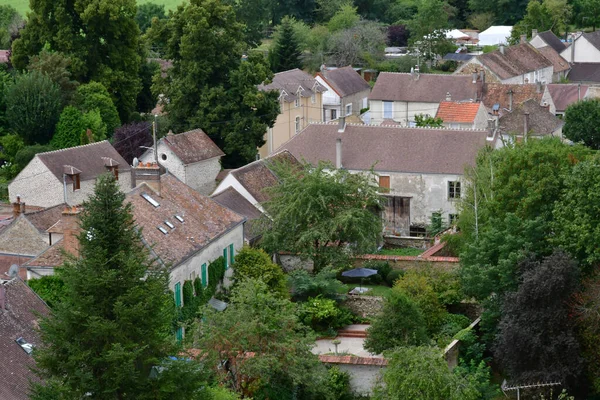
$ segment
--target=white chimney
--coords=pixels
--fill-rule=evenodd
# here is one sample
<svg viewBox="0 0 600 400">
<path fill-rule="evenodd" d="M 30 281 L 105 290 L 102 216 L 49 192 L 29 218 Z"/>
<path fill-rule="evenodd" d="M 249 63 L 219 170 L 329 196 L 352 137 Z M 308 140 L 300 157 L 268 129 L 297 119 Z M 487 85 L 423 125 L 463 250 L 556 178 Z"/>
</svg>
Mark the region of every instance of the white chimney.
<svg viewBox="0 0 600 400">
<path fill-rule="evenodd" d="M 504 55 L 505 53 L 505 46 L 502 42 L 499 46 L 499 49 L 500 53 Z"/>
<path fill-rule="evenodd" d="M 451 94 L 452 93 L 448 92 L 446 94 L 446 101 L 448 101 L 448 102 L 452 100 Z"/>
<path fill-rule="evenodd" d="M 337 138 L 336 141 L 336 167 L 337 169 L 341 169 L 342 167 L 342 140 L 341 138 Z"/>
<path fill-rule="evenodd" d="M 532 29 L 532 39 L 538 35 L 538 30 L 536 29 Z"/>
<path fill-rule="evenodd" d="M 345 116 L 341 116 L 340 118 L 339 116 L 338 128 L 338 132 L 342 133 L 343 131 L 344 133 L 346 125 L 345 120 Z"/>
</svg>

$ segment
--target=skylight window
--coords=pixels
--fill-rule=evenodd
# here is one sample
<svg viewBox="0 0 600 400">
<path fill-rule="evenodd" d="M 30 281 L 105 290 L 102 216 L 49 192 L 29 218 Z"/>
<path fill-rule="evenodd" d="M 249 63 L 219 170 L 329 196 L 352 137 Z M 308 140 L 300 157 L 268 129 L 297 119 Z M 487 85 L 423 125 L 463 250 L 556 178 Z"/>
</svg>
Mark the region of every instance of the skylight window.
<svg viewBox="0 0 600 400">
<path fill-rule="evenodd" d="M 175 215 L 175 217 L 179 222 L 183 223 L 184 221 L 184 220 L 181 216 L 177 215 Z"/>
<path fill-rule="evenodd" d="M 158 226 L 160 227 L 157 227 L 159 231 L 160 231 L 164 234 L 167 235 L 168 233 L 168 231 L 164 228 L 162 226 Z"/>
<path fill-rule="evenodd" d="M 166 220 L 164 222 L 169 228 L 174 229 L 175 227 L 170 221 Z"/>
<path fill-rule="evenodd" d="M 33 351 L 33 345 L 29 343 L 24 339 L 21 337 L 20 337 L 15 340 L 17 344 L 19 344 L 24 351 L 28 354 L 31 354 Z"/>
<path fill-rule="evenodd" d="M 149 195 L 146 193 L 142 193 L 141 196 L 152 205 L 155 207 L 158 207 L 160 204 Z"/>
</svg>

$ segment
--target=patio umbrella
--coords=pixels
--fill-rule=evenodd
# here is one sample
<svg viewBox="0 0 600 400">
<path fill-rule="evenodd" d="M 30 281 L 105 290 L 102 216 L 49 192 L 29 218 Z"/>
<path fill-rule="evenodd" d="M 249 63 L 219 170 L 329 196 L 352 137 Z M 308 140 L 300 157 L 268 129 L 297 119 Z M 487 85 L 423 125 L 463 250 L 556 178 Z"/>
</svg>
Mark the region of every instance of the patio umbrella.
<svg viewBox="0 0 600 400">
<path fill-rule="evenodd" d="M 363 278 L 368 277 L 374 275 L 378 273 L 378 271 L 374 269 L 362 268 L 356 268 L 351 270 L 342 272 L 342 276 L 349 277 L 357 278 L 361 278 L 360 287 L 360 291 L 362 294 L 362 284 Z"/>
</svg>

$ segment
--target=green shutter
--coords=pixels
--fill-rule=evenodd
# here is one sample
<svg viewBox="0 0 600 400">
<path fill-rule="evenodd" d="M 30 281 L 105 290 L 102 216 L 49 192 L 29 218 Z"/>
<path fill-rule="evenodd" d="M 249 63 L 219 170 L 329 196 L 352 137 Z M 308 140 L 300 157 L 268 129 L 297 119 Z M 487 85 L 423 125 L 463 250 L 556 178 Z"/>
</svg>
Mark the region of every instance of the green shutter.
<svg viewBox="0 0 600 400">
<path fill-rule="evenodd" d="M 208 283 L 207 280 L 207 265 L 205 262 L 201 267 L 201 278 L 202 286 L 205 287 L 206 287 Z"/>
<path fill-rule="evenodd" d="M 233 265 L 234 263 L 234 246 L 235 245 L 231 244 L 229 246 L 229 255 L 230 265 Z"/>
<path fill-rule="evenodd" d="M 225 269 L 227 270 L 229 266 L 228 257 L 228 253 L 227 248 L 224 248 L 223 250 L 223 254 Z"/>
<path fill-rule="evenodd" d="M 176 336 L 177 342 L 182 342 L 183 338 L 183 329 L 182 327 L 178 327 L 176 331 Z"/>
<path fill-rule="evenodd" d="M 182 306 L 181 297 L 181 285 L 178 281 L 175 286 L 175 301 L 176 307 L 180 307 Z"/>
</svg>

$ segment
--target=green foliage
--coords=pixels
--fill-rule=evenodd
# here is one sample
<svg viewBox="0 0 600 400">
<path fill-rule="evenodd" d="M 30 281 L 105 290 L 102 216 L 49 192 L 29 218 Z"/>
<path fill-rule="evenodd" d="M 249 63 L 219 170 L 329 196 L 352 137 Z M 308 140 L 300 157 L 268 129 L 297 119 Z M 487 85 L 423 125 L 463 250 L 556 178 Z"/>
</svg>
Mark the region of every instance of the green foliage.
<svg viewBox="0 0 600 400">
<path fill-rule="evenodd" d="M 386 283 L 391 286 L 393 286 L 397 280 L 404 276 L 405 272 L 406 271 L 401 270 L 397 270 L 395 269 L 390 271 L 386 277 Z"/>
<path fill-rule="evenodd" d="M 531 36 L 532 29 L 536 29 L 540 32 L 551 30 L 560 35 L 567 27 L 568 21 L 571 15 L 572 6 L 567 4 L 567 0 L 532 0 L 527 4 L 526 13 L 521 21 L 518 22 L 513 28 L 510 39 L 511 43 L 519 43 L 520 35 Z"/>
<path fill-rule="evenodd" d="M 281 72 L 303 67 L 299 56 L 301 55 L 298 40 L 295 33 L 292 19 L 285 17 L 278 28 L 278 32 L 274 41 L 273 46 L 269 53 L 269 57 L 271 68 L 274 72 Z"/>
<path fill-rule="evenodd" d="M 6 106 L 6 119 L 11 129 L 22 137 L 26 144 L 47 144 L 51 139 L 63 105 L 62 95 L 58 86 L 47 76 L 39 72 L 31 72 L 17 77 L 14 84 L 8 87 L 6 97 L 9 101 Z"/>
<path fill-rule="evenodd" d="M 152 111 L 156 105 L 157 99 L 152 92 L 153 77 L 160 71 L 160 65 L 156 62 L 143 62 L 140 68 L 140 75 L 142 88 L 137 97 L 136 103 L 137 105 L 136 111 L 148 113 Z"/>
<path fill-rule="evenodd" d="M 273 8 L 276 4 L 271 0 L 226 0 L 222 2 L 227 5 L 232 6 L 236 14 L 237 21 L 243 23 L 243 27 L 244 39 L 248 46 L 252 48 L 260 45 L 262 39 L 264 38 L 265 32 L 269 27 L 271 22 L 271 12 L 267 11 Z"/>
<path fill-rule="evenodd" d="M 331 389 L 331 392 L 334 400 L 354 400 L 354 398 L 350 384 L 350 378 L 351 378 L 349 373 L 341 370 L 338 366 L 333 366 L 328 369 L 328 385 Z"/>
<path fill-rule="evenodd" d="M 409 271 L 395 283 L 394 290 L 399 291 L 409 297 L 420 310 L 424 318 L 426 328 L 430 334 L 436 333 L 439 329 L 447 313 L 445 309 L 440 303 L 437 296 L 432 287 L 429 283 L 426 277 L 412 271 Z"/>
<path fill-rule="evenodd" d="M 366 283 L 380 284 L 383 283 L 392 269 L 387 261 L 370 260 L 365 262 L 362 267 L 365 268 L 377 270 L 378 272 L 377 274 L 367 278 L 363 281 Z"/>
<path fill-rule="evenodd" d="M 480 398 L 480 394 L 468 380 L 450 371 L 438 348 L 432 347 L 400 347 L 388 355 L 389 362 L 383 376 L 384 385 L 376 388 L 374 399 L 379 400 L 411 399 L 418 400 L 434 399 L 457 400 L 474 400 Z"/>
<path fill-rule="evenodd" d="M 386 40 L 385 28 L 379 22 L 362 20 L 356 23 L 353 27 L 333 33 L 327 44 L 327 51 L 329 55 L 329 62 L 338 65 L 372 65 L 383 58 Z"/>
<path fill-rule="evenodd" d="M 357 8 L 352 5 L 352 3 L 347 3 L 342 5 L 336 13 L 332 17 L 327 24 L 327 26 L 330 32 L 335 32 L 347 29 L 353 28 L 360 19 L 360 18 L 357 12 Z"/>
<path fill-rule="evenodd" d="M 316 297 L 321 296 L 325 298 L 337 298 L 337 295 L 343 290 L 344 286 L 341 282 L 336 279 L 337 271 L 330 267 L 326 267 L 314 275 L 303 269 L 296 269 L 288 274 L 288 281 L 291 289 L 292 299 L 295 301 L 304 301 L 310 297 Z"/>
<path fill-rule="evenodd" d="M 382 313 L 373 320 L 371 325 L 368 329 L 368 335 L 364 343 L 364 347 L 372 353 L 377 354 L 381 353 L 386 350 L 401 346 L 409 346 L 418 345 L 428 342 L 428 337 L 425 325 L 425 319 L 422 313 L 416 304 L 405 294 L 399 290 L 393 290 L 389 297 L 384 299 L 384 304 Z"/>
<path fill-rule="evenodd" d="M 586 361 L 586 372 L 594 393 L 600 394 L 600 348 L 598 344 L 600 341 L 600 275 L 596 274 L 585 280 L 581 291 L 574 296 L 573 309 L 575 316 L 578 329 L 578 335 L 582 348 L 582 354 Z"/>
<path fill-rule="evenodd" d="M 460 340 L 458 336 L 462 330 L 468 327 L 471 322 L 468 317 L 463 315 L 457 314 L 446 313 L 442 322 L 440 328 L 435 336 L 438 346 L 442 348 L 450 344 L 453 339 L 458 339 Z M 462 343 L 461 341 L 461 357 L 462 355 Z"/>
<path fill-rule="evenodd" d="M 72 101 L 76 89 L 79 84 L 78 82 L 71 79 L 71 74 L 70 70 L 71 64 L 71 60 L 62 53 L 49 51 L 48 49 L 43 48 L 40 53 L 32 57 L 27 68 L 30 71 L 37 71 L 47 76 L 60 87 L 65 103 L 68 103 Z"/>
<path fill-rule="evenodd" d="M 165 12 L 165 8 L 164 4 L 158 4 L 150 2 L 146 3 L 137 5 L 137 11 L 135 16 L 135 20 L 141 32 L 145 33 L 147 29 L 151 26 L 152 22 L 155 18 L 158 19 L 164 19 L 167 17 Z"/>
<path fill-rule="evenodd" d="M 498 0 L 468 0 L 470 10 L 477 14 L 488 14 L 491 16 L 486 18 L 487 24 L 490 21 L 497 25 L 514 25 L 517 21 L 521 20 L 526 11 L 526 7 L 530 0 L 516 0 L 509 2 Z"/>
<path fill-rule="evenodd" d="M 373 175 L 361 174 L 352 174 L 343 169 L 339 170 L 334 169 L 328 164 L 320 163 L 315 167 L 308 164 L 296 167 L 283 163 L 272 163 L 272 168 L 281 181 L 270 190 L 271 198 L 264 206 L 270 219 L 263 220 L 263 245 L 269 252 L 290 251 L 313 260 L 317 272 L 341 255 L 354 253 L 363 254 L 374 249 L 381 235 L 381 219 L 377 211 L 381 205 L 381 196 L 377 191 Z"/>
<path fill-rule="evenodd" d="M 96 184 L 94 194 L 85 202 L 81 216 L 81 232 L 79 236 L 79 258 L 68 258 L 61 270 L 60 277 L 64 282 L 64 300 L 56 304 L 52 314 L 40 320 L 41 343 L 34 354 L 38 373 L 47 386 L 32 382 L 33 399 L 60 398 L 58 393 L 67 392 L 70 397 L 83 397 L 90 392 L 93 397 L 103 399 L 126 398 L 181 399 L 185 398 L 200 399 L 199 389 L 205 381 L 202 371 L 194 363 L 180 362 L 164 362 L 175 351 L 171 341 L 172 299 L 168 291 L 168 271 L 152 263 L 147 249 L 143 246 L 133 220 L 131 209 L 113 176 L 108 174 L 100 177 Z M 152 366 L 165 367 L 156 380 L 149 378 Z M 173 397 L 176 388 L 177 397 Z"/>
<path fill-rule="evenodd" d="M 564 118 L 565 122 L 563 133 L 565 137 L 576 143 L 582 143 L 591 148 L 596 150 L 600 149 L 600 142 L 598 138 L 600 135 L 600 129 L 595 122 L 600 115 L 600 99 L 587 99 L 574 103 L 566 109 Z"/>
<path fill-rule="evenodd" d="M 26 167 L 36 154 L 53 150 L 53 148 L 49 145 L 32 145 L 30 146 L 26 146 L 18 150 L 14 158 L 14 164 L 16 167 L 16 171 L 20 171 Z"/>
<path fill-rule="evenodd" d="M 208 264 L 208 287 L 211 292 L 211 296 L 215 292 L 218 285 L 223 279 L 226 271 L 225 266 L 225 260 L 222 256 Z"/>
<path fill-rule="evenodd" d="M 0 47 L 3 49 L 8 49 L 10 48 L 13 37 L 17 35 L 19 29 L 21 29 L 23 25 L 23 19 L 16 9 L 10 5 L 2 4 L 0 7 Z"/>
<path fill-rule="evenodd" d="M 446 39 L 444 30 L 448 28 L 449 10 L 447 3 L 443 0 L 420 0 L 418 3 L 418 9 L 417 13 L 412 20 L 408 21 L 407 25 L 411 35 L 410 43 L 417 46 L 425 58 L 429 60 L 434 59 L 436 55 L 442 55 L 448 53 L 449 41 Z"/>
<path fill-rule="evenodd" d="M 28 280 L 27 283 L 33 290 L 39 296 L 47 303 L 50 308 L 54 308 L 63 301 L 66 293 L 63 280 L 57 275 L 42 276 L 41 278 Z"/>
<path fill-rule="evenodd" d="M 81 144 L 81 136 L 85 131 L 86 127 L 84 124 L 82 111 L 72 106 L 68 106 L 63 109 L 56 127 L 56 131 L 51 141 L 51 146 L 56 149 L 62 149 L 77 146 Z"/>
<path fill-rule="evenodd" d="M 97 109 L 93 109 L 93 110 L 83 113 L 82 118 L 83 124 L 87 130 L 80 135 L 80 144 L 87 144 L 92 142 L 96 142 L 104 140 L 107 138 L 107 127 L 102 118 L 101 112 Z"/>
<path fill-rule="evenodd" d="M 235 259 L 234 280 L 239 282 L 249 278 L 258 279 L 262 280 L 274 294 L 284 297 L 289 296 L 287 287 L 285 274 L 280 266 L 272 262 L 268 254 L 261 249 L 256 249 L 246 246 L 238 252 Z"/>
<path fill-rule="evenodd" d="M 257 399 L 274 398 L 285 400 L 295 398 L 312 399 L 329 397 L 327 371 L 311 351 L 315 338 L 307 327 L 300 322 L 295 311 L 295 305 L 288 300 L 273 295 L 264 282 L 256 280 L 247 280 L 239 284 L 232 292 L 228 308 L 221 313 L 209 308 L 205 310 L 203 322 L 199 324 L 198 336 L 195 340 L 195 346 L 204 350 L 206 367 L 212 370 L 218 382 L 227 385 L 240 395 Z M 257 356 L 245 356 L 251 351 Z"/>
<path fill-rule="evenodd" d="M 106 133 L 108 137 L 112 137 L 115 129 L 121 125 L 119 115 L 106 87 L 104 87 L 100 82 L 91 82 L 78 87 L 75 98 L 75 103 L 80 110 L 85 113 L 91 112 L 97 109 L 100 114 L 102 120 L 106 126 Z"/>
<path fill-rule="evenodd" d="M 433 117 L 428 114 L 418 114 L 414 116 L 416 125 L 418 127 L 443 127 L 443 121 L 442 119 L 437 117 Z"/>
<path fill-rule="evenodd" d="M 87 1 L 53 0 L 37 0 L 32 3 L 25 28 L 21 30 L 19 38 L 13 42 L 12 53 L 12 64 L 19 70 L 25 69 L 33 57 L 45 48 L 61 53 L 72 61 L 70 68 L 73 79 L 79 82 L 98 82 L 106 88 L 118 110 L 121 118 L 125 121 L 135 108 L 137 94 L 141 88 L 140 80 L 138 75 L 141 61 L 140 50 L 140 31 L 135 21 L 136 11 L 136 0 L 109 0 Z M 115 127 L 110 120 L 105 119 L 111 135 Z"/>
<path fill-rule="evenodd" d="M 352 314 L 347 310 L 339 308 L 335 300 L 324 298 L 319 296 L 315 298 L 308 298 L 307 301 L 300 304 L 298 310 L 299 319 L 305 324 L 318 332 L 330 332 L 347 325 L 352 322 Z"/>
<path fill-rule="evenodd" d="M 4 178 L 9 180 L 15 177 L 21 170 L 21 166 L 16 163 L 15 158 L 17 153 L 24 147 L 24 143 L 21 137 L 16 134 L 6 134 L 0 138 L 0 148 L 1 146 L 0 158 L 5 160 L 5 164 L 0 167 L 0 175 Z"/>
</svg>

